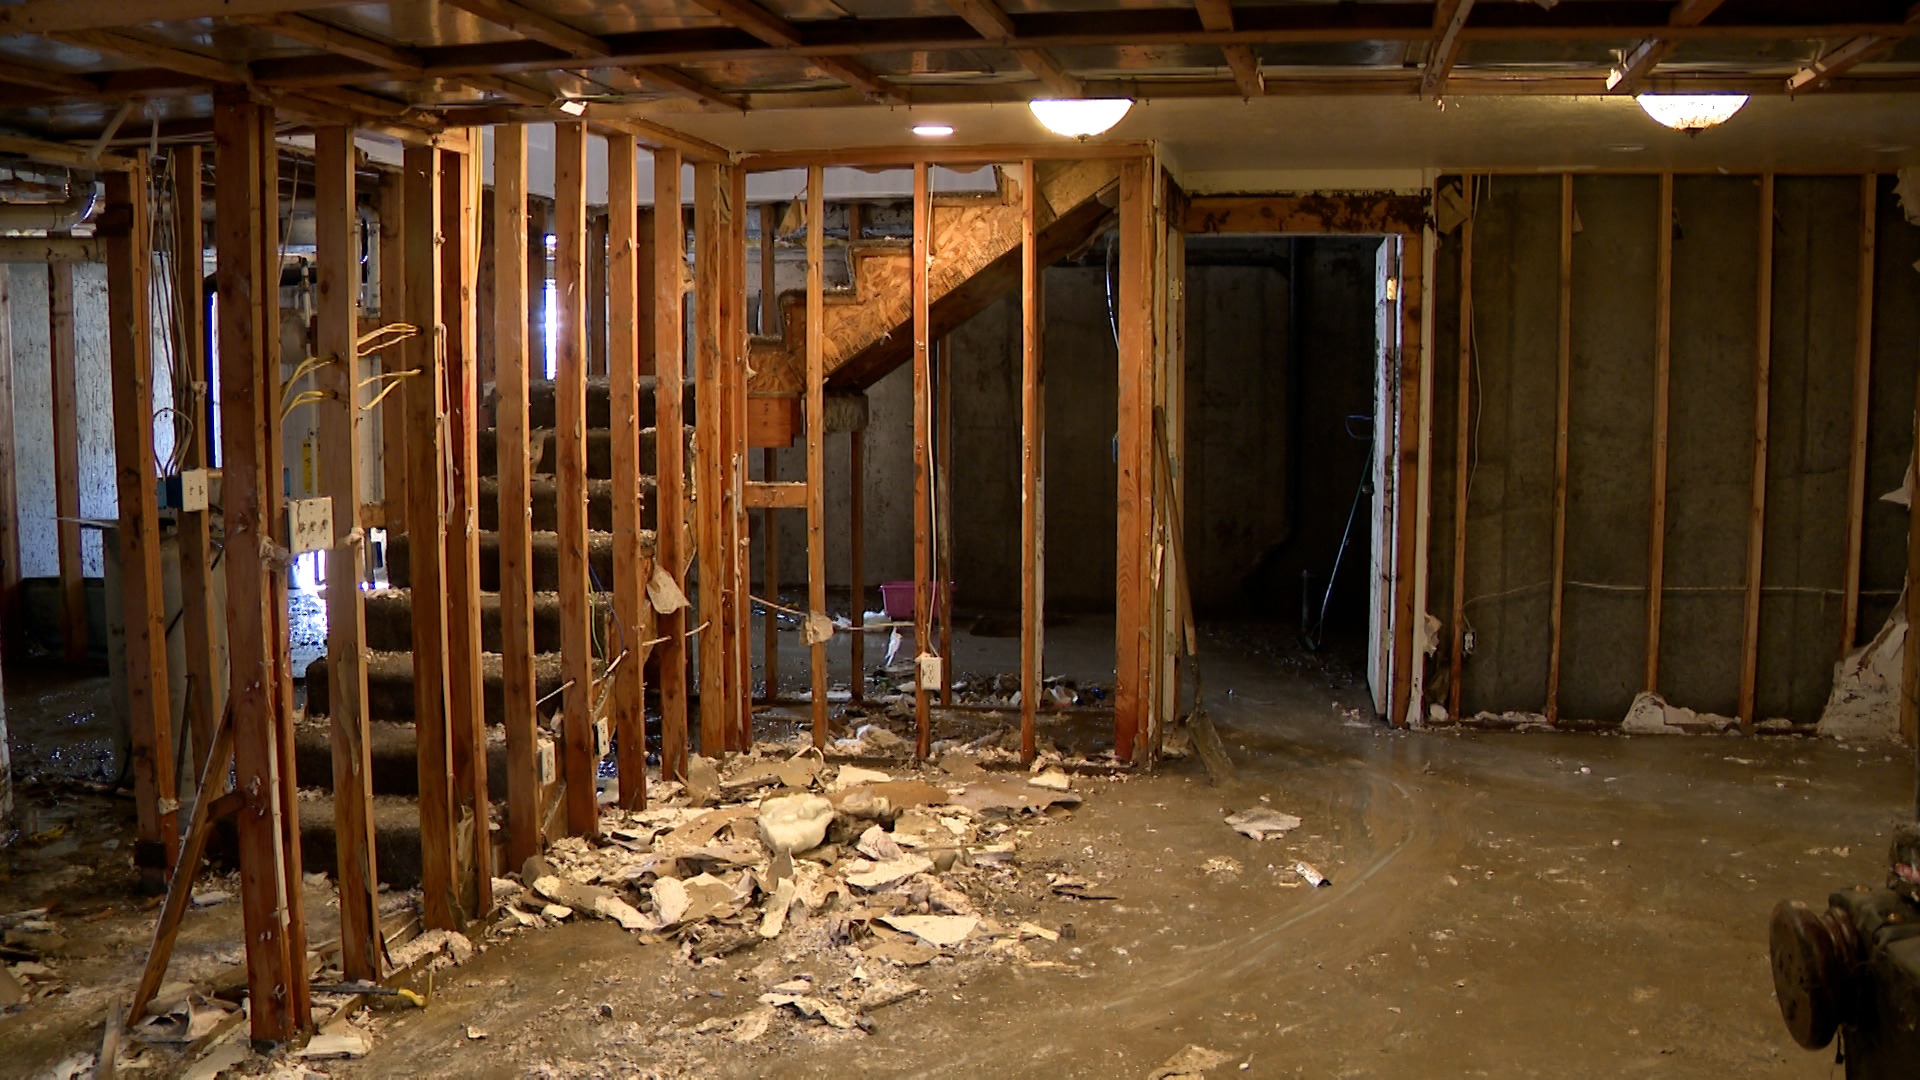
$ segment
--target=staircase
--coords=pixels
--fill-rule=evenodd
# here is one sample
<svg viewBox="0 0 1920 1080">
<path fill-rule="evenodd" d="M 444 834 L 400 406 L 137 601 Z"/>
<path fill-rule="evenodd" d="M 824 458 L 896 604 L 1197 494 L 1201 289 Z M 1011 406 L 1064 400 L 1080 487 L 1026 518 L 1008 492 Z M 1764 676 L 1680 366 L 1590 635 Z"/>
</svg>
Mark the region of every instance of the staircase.
<svg viewBox="0 0 1920 1080">
<path fill-rule="evenodd" d="M 1011 171 L 997 169 L 997 192 L 985 195 L 935 196 L 931 210 L 932 238 L 928 275 L 930 336 L 938 339 L 1021 285 L 1024 200 L 1019 179 Z M 860 394 L 912 357 L 912 243 L 903 239 L 856 240 L 849 248 L 850 286 L 825 291 L 824 310 L 826 391 L 835 395 Z M 1039 264 L 1046 267 L 1085 246 L 1108 227 L 1117 195 L 1118 165 L 1114 161 L 1042 162 L 1038 169 L 1039 200 L 1036 216 Z M 796 403 L 804 395 L 806 364 L 805 290 L 791 290 L 780 297 L 783 334 L 751 340 L 749 392 L 759 399 L 790 398 Z"/>
<path fill-rule="evenodd" d="M 397 887 L 417 883 L 420 875 L 412 643 L 413 596 L 409 585 L 411 536 L 401 535 L 389 539 L 386 562 L 393 588 L 365 592 L 369 731 L 379 880 Z M 554 383 L 543 380 L 530 383 L 529 395 L 536 700 L 562 687 L 560 623 Z M 502 683 L 497 432 L 490 428 L 477 432 L 478 501 L 484 715 L 488 731 L 488 783 L 493 801 L 505 803 L 507 774 Z M 614 576 L 612 527 L 613 505 L 609 384 L 603 379 L 588 382 L 586 422 L 589 550 L 597 667 L 620 649 L 619 641 L 605 641 L 601 629 L 609 624 Z M 334 866 L 329 672 L 325 661 L 316 661 L 306 672 L 307 708 L 296 730 L 295 761 L 302 788 L 301 822 L 304 864 L 317 869 Z M 639 401 L 643 554 L 651 560 L 656 524 L 656 432 L 653 422 L 654 379 L 642 378 Z M 694 416 L 694 383 L 688 380 L 683 389 L 684 417 Z M 685 460 L 691 477 L 693 426 L 684 426 Z M 543 720 L 561 706 L 557 696 L 538 707 Z"/>
</svg>

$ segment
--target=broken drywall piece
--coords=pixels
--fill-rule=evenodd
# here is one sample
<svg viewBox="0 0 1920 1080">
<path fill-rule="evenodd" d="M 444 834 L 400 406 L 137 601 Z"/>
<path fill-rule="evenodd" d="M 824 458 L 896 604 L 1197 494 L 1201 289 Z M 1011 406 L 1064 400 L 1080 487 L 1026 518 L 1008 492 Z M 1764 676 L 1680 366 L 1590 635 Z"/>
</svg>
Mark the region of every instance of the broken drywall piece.
<svg viewBox="0 0 1920 1080">
<path fill-rule="evenodd" d="M 679 586 L 662 566 L 656 565 L 647 587 L 649 601 L 658 614 L 667 615 L 690 607 L 690 602 Z"/>
<path fill-rule="evenodd" d="M 844 879 L 849 885 L 870 892 L 883 890 L 916 875 L 933 869 L 933 861 L 918 855 L 906 854 L 897 859 L 876 863 L 865 860 L 855 860 L 848 865 L 851 870 Z"/>
<path fill-rule="evenodd" d="M 1199 1080 L 1207 1072 L 1229 1061 L 1230 1055 L 1196 1045 L 1188 1045 L 1150 1074 L 1149 1080 Z"/>
<path fill-rule="evenodd" d="M 896 915 L 883 917 L 879 921 L 892 928 L 912 935 L 930 945 L 941 947 L 953 946 L 966 939 L 980 923 L 978 917 L 954 915 Z"/>
<path fill-rule="evenodd" d="M 1817 725 L 1819 735 L 1851 742 L 1899 740 L 1899 710 L 1903 668 L 1904 641 L 1908 631 L 1904 591 L 1885 623 L 1869 642 L 1851 652 L 1836 664 L 1832 689 Z"/>
<path fill-rule="evenodd" d="M 817 795 L 803 794 L 766 800 L 761 806 L 757 820 L 760 839 L 774 855 L 804 852 L 822 843 L 834 816 L 834 805 L 828 800 Z"/>
<path fill-rule="evenodd" d="M 1227 817 L 1224 821 L 1236 831 L 1255 840 L 1263 840 L 1284 835 L 1303 824 L 1301 818 L 1264 807 L 1257 807 L 1236 813 Z"/>
<path fill-rule="evenodd" d="M 1461 184 L 1456 182 L 1443 185 L 1436 191 L 1434 211 L 1436 228 L 1443 235 L 1452 234 L 1471 214 L 1470 204 Z"/>
<path fill-rule="evenodd" d="M 804 643 L 810 646 L 827 642 L 832 638 L 835 629 L 831 618 L 823 612 L 815 611 L 808 614 L 802 628 Z"/>
<path fill-rule="evenodd" d="M 1723 731 L 1738 724 L 1736 718 L 1701 712 L 1671 704 L 1659 695 L 1643 691 L 1635 699 L 1622 724 L 1622 731 L 1633 734 L 1683 734 Z"/>
<path fill-rule="evenodd" d="M 1907 465 L 1901 487 L 1885 494 L 1880 497 L 1880 501 L 1884 501 L 1906 508 L 1910 508 L 1912 503 L 1912 494 L 1914 486 L 1914 469 L 1910 460 Z"/>
<path fill-rule="evenodd" d="M 1904 215 L 1910 224 L 1920 225 L 1920 167 L 1908 166 L 1898 170 L 1894 194 L 1900 201 Z M 1920 268 L 1920 263 L 1916 263 L 1916 268 Z"/>
</svg>

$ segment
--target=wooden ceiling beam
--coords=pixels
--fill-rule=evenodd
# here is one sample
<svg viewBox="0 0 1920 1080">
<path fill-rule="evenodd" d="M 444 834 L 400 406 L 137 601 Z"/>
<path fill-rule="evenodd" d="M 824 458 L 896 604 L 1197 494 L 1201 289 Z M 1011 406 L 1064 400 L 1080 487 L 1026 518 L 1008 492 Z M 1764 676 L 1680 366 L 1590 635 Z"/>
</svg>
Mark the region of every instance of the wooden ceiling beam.
<svg viewBox="0 0 1920 1080">
<path fill-rule="evenodd" d="M 113 32 L 89 30 L 48 34 L 51 39 L 97 52 L 141 61 L 150 65 L 207 80 L 212 83 L 243 84 L 249 81 L 249 74 L 244 66 Z"/>
<path fill-rule="evenodd" d="M 0 83 L 33 88 L 70 96 L 89 96 L 99 93 L 100 86 L 83 77 L 28 67 L 9 59 L 8 63 L 0 69 Z"/>
<path fill-rule="evenodd" d="M 1014 52 L 1026 69 L 1035 76 L 1050 93 L 1063 98 L 1078 98 L 1084 96 L 1084 81 L 1071 74 L 1046 51 L 1037 49 L 1015 49 Z"/>
<path fill-rule="evenodd" d="M 1474 6 L 1474 0 L 1441 0 L 1435 5 L 1434 26 L 1435 37 L 1422 75 L 1421 96 L 1427 100 L 1436 100 L 1443 94 L 1463 43 L 1462 34 Z"/>
<path fill-rule="evenodd" d="M 874 98 L 897 104 L 905 103 L 904 96 L 858 61 L 837 55 L 818 54 L 804 47 L 804 36 L 800 27 L 749 0 L 694 0 L 695 4 L 732 26 L 744 31 L 776 49 L 797 52 L 822 71 Z"/>
<path fill-rule="evenodd" d="M 278 36 L 306 44 L 330 53 L 355 59 L 390 72 L 410 77 L 419 77 L 424 69 L 424 61 L 417 52 L 380 41 L 298 14 L 287 14 L 257 20 L 256 24 Z"/>
<path fill-rule="evenodd" d="M 1221 45 L 1223 57 L 1243 98 L 1265 96 L 1265 78 L 1258 59 L 1250 45 Z M 1195 0 L 1195 9 L 1205 30 L 1218 33 L 1229 33 L 1235 30 L 1234 12 L 1230 0 Z"/>
<path fill-rule="evenodd" d="M 625 72 L 647 86 L 675 96 L 692 100 L 706 107 L 724 109 L 737 112 L 746 112 L 746 104 L 737 96 L 722 92 L 689 74 L 668 65 L 641 65 L 626 69 L 611 69 Z"/>
<path fill-rule="evenodd" d="M 1621 62 L 1609 78 L 1608 91 L 1624 94 L 1635 94 L 1655 68 L 1669 56 L 1679 42 L 1667 36 L 1645 38 L 1623 54 Z M 1725 0 L 1680 0 L 1674 7 L 1669 17 L 1669 25 L 1675 27 L 1699 27 Z"/>
<path fill-rule="evenodd" d="M 1877 36 L 1859 36 L 1851 39 L 1824 54 L 1813 63 L 1801 69 L 1787 80 L 1786 89 L 1789 94 L 1827 89 L 1835 79 L 1858 64 L 1897 44 L 1897 39 Z M 1920 3 L 1915 3 L 1910 9 L 1906 21 L 1910 24 L 1920 23 Z"/>
<path fill-rule="evenodd" d="M 606 57 L 613 51 L 606 41 L 511 0 L 443 0 L 450 4 L 529 39 L 553 47 L 577 58 Z"/>
<path fill-rule="evenodd" d="M 1022 47 L 1017 38 L 1015 25 L 1006 11 L 994 0 L 948 0 L 948 5 L 988 42 L 1010 48 L 1025 68 L 1052 93 L 1061 97 L 1073 98 L 1083 96 L 1083 82 L 1065 70 L 1052 55 L 1043 49 Z"/>
<path fill-rule="evenodd" d="M 348 6 L 364 0 L 136 0 L 25 0 L 0 9 L 0 34 L 95 30 L 135 27 L 148 24 L 197 19 L 257 16 Z"/>
</svg>

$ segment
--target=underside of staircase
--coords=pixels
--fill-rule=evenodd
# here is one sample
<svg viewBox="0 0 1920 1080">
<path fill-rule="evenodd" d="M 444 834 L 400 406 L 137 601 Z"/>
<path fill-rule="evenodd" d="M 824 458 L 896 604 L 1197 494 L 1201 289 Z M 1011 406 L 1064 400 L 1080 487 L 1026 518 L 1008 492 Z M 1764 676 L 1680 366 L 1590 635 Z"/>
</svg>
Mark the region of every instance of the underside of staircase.
<svg viewBox="0 0 1920 1080">
<path fill-rule="evenodd" d="M 379 880 L 406 886 L 419 880 L 418 792 L 412 643 L 413 593 L 410 587 L 410 535 L 390 535 L 385 559 L 392 587 L 365 592 L 369 735 Z M 555 383 L 541 380 L 529 384 L 529 435 L 536 700 L 545 699 L 537 708 L 543 731 L 562 700 L 561 642 Z M 477 432 L 483 700 L 488 750 L 487 774 L 492 800 L 501 804 L 507 795 L 502 662 L 497 431 L 489 427 Z M 649 628 L 619 628 L 611 617 L 614 575 L 612 453 L 609 383 L 600 378 L 587 382 L 587 521 L 596 671 L 628 643 L 618 636 Z M 303 847 L 309 865 L 333 866 L 332 755 L 328 664 L 317 660 L 306 671 L 307 710 L 295 733 L 296 772 L 303 785 L 301 812 Z M 655 546 L 657 461 L 653 378 L 642 378 L 638 396 L 642 518 L 641 548 L 648 565 L 637 570 L 649 574 Z M 683 427 L 686 469 L 691 477 L 693 426 Z M 689 379 L 682 388 L 685 414 L 694 415 L 694 383 Z"/>
<path fill-rule="evenodd" d="M 932 208 L 931 262 L 928 268 L 930 337 L 946 335 L 1022 284 L 1024 193 L 1012 172 L 1000 168 L 996 192 L 985 195 L 935 196 Z M 861 394 L 912 357 L 912 241 L 896 239 L 854 240 L 849 249 L 850 286 L 826 290 L 824 309 L 826 392 L 836 395 Z M 1110 160 L 1044 162 L 1038 166 L 1037 244 L 1039 265 L 1045 267 L 1088 245 L 1109 226 L 1117 199 L 1118 165 Z M 755 337 L 750 344 L 750 392 L 756 399 L 801 399 L 805 389 L 807 334 L 804 290 L 792 290 L 779 297 L 783 332 L 780 336 Z"/>
</svg>

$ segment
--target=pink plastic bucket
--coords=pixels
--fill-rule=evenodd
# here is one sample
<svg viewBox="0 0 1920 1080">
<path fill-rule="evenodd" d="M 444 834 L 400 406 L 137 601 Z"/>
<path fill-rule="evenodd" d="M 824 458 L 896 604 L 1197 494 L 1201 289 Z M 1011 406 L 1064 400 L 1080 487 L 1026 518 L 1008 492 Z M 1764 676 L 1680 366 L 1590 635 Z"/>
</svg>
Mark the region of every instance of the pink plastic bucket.
<svg viewBox="0 0 1920 1080">
<path fill-rule="evenodd" d="M 912 581 L 883 582 L 880 586 L 883 602 L 883 609 L 890 620 L 912 620 L 915 616 L 915 587 Z M 931 618 L 938 619 L 940 612 L 939 591 L 935 588 L 931 601 Z"/>
</svg>

